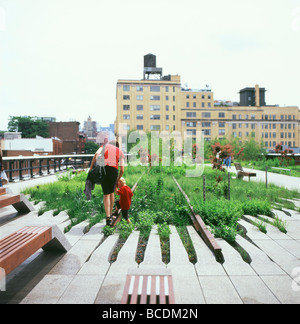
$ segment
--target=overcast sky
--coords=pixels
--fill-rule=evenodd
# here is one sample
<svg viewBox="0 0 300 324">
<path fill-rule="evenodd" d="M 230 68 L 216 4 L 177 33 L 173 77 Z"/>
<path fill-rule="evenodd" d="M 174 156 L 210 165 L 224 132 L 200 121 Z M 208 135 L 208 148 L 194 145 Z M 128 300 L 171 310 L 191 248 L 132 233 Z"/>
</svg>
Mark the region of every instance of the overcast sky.
<svg viewBox="0 0 300 324">
<path fill-rule="evenodd" d="M 9 116 L 27 115 L 32 116 L 51 115 L 59 121 L 77 120 L 82 124 L 90 116 L 104 127 L 114 122 L 116 114 L 116 84 L 118 79 L 143 79 L 143 56 L 149 53 L 156 55 L 157 67 L 163 67 L 163 74 L 180 74 L 182 83 L 199 90 L 209 84 L 216 100 L 226 100 L 239 101 L 239 90 L 245 87 L 254 87 L 256 83 L 267 89 L 266 103 L 300 107 L 300 0 L 179 0 L 20 0 L 0 0 L 0 130 L 6 130 Z"/>
</svg>

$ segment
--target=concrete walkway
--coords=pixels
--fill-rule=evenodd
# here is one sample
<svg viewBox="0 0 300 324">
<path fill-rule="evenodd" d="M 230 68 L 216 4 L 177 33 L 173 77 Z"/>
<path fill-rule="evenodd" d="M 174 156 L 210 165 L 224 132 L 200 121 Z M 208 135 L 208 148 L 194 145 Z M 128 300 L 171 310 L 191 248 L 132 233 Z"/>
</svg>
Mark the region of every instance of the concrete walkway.
<svg viewBox="0 0 300 324">
<path fill-rule="evenodd" d="M 267 172 L 267 176 L 268 185 L 269 184 L 273 184 L 277 186 L 286 188 L 290 190 L 296 190 L 300 193 L 300 177 L 296 177 L 280 174 L 269 172 Z M 244 168 L 242 169 L 246 172 L 252 172 L 256 173 L 257 177 L 251 177 L 250 181 L 254 181 L 266 183 L 266 172 L 264 171 L 257 170 L 253 169 Z M 233 166 L 227 170 L 230 172 L 236 173 L 235 167 Z M 248 177 L 244 177 L 244 181 L 248 181 Z"/>
</svg>

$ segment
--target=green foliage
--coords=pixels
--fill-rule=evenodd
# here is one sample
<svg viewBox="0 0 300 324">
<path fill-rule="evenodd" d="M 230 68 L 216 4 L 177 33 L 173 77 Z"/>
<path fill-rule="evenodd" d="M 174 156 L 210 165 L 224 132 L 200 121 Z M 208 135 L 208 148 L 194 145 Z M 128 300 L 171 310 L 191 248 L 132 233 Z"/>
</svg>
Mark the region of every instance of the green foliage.
<svg viewBox="0 0 300 324">
<path fill-rule="evenodd" d="M 38 120 L 37 117 L 24 117 L 10 116 L 10 118 L 8 124 L 8 131 L 13 132 L 22 132 L 22 138 L 35 138 L 37 135 L 46 138 L 50 137 L 49 136 L 49 124 L 46 122 L 42 120 Z"/>
<path fill-rule="evenodd" d="M 271 216 L 272 214 L 271 210 L 271 206 L 269 202 L 265 200 L 262 200 L 255 199 L 251 200 L 245 200 L 242 205 L 243 213 L 247 215 L 249 215 L 256 216 L 260 214 L 262 215 Z"/>
<path fill-rule="evenodd" d="M 161 224 L 158 224 L 157 226 L 157 230 L 158 234 L 162 240 L 167 240 L 169 237 L 171 233 L 171 231 L 167 223 L 165 222 Z"/>
<path fill-rule="evenodd" d="M 85 145 L 85 153 L 88 154 L 95 154 L 98 149 L 99 149 L 99 145 L 93 142 L 86 142 Z"/>
<path fill-rule="evenodd" d="M 153 225 L 154 225 L 154 217 L 155 217 L 154 213 L 148 210 L 146 210 L 141 212 L 140 212 L 138 216 L 138 220 L 136 222 L 137 229 L 140 231 L 140 235 L 144 238 L 147 238 L 149 235 Z"/>
<path fill-rule="evenodd" d="M 126 240 L 132 232 L 134 230 L 135 226 L 133 222 L 132 222 L 128 224 L 124 219 L 122 219 L 117 226 L 119 233 L 121 239 Z"/>
</svg>

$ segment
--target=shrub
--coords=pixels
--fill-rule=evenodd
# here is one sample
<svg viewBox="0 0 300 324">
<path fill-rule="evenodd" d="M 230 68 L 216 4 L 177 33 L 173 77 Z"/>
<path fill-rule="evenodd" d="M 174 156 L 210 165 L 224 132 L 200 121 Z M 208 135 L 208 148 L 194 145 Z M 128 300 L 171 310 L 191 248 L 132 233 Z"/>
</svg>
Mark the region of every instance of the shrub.
<svg viewBox="0 0 300 324">
<path fill-rule="evenodd" d="M 138 214 L 138 218 L 136 224 L 137 228 L 140 232 L 140 233 L 143 238 L 147 238 L 149 235 L 151 230 L 154 223 L 154 215 L 151 211 L 147 210 L 145 211 L 143 211 Z"/>
<path fill-rule="evenodd" d="M 243 213 L 249 215 L 256 216 L 259 214 L 263 215 L 270 216 L 272 215 L 271 208 L 271 206 L 269 202 L 264 200 L 252 199 L 254 200 L 248 200 L 244 201 L 242 205 Z"/>
</svg>

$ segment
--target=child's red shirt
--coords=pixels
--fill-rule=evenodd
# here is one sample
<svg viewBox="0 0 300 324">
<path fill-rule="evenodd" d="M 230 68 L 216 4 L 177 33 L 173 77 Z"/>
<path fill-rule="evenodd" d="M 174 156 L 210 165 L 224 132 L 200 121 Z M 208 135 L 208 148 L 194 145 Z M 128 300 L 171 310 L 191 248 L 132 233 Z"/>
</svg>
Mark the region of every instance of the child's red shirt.
<svg viewBox="0 0 300 324">
<path fill-rule="evenodd" d="M 119 201 L 121 209 L 124 210 L 129 210 L 131 203 L 131 199 L 133 195 L 133 194 L 129 186 L 126 185 L 122 187 L 117 191 L 117 193 L 120 197 Z"/>
</svg>

